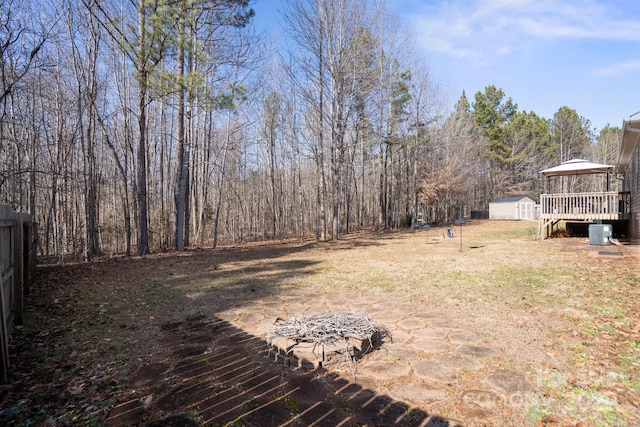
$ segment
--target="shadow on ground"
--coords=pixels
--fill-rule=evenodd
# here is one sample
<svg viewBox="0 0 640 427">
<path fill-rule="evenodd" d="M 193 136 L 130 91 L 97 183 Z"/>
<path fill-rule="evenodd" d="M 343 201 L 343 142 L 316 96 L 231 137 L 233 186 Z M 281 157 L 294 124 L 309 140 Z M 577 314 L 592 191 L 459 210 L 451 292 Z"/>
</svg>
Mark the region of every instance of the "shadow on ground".
<svg viewBox="0 0 640 427">
<path fill-rule="evenodd" d="M 40 267 L 25 308 L 25 324 L 14 329 L 10 346 L 10 383 L 0 386 L 0 425 L 147 425 L 151 426 L 228 425 L 262 426 L 279 425 L 300 426 L 373 425 L 452 425 L 449 421 L 406 405 L 325 371 L 306 371 L 283 366 L 268 358 L 267 343 L 210 314 L 241 307 L 287 291 L 288 279 L 317 275 L 317 260 L 291 256 L 321 245 L 315 244 L 287 243 L 216 250 L 195 250 L 179 254 L 156 254 L 143 258 L 103 259 L 93 263 Z M 355 240 L 322 245 L 329 250 L 345 250 L 378 244 L 375 238 L 362 243 Z"/>
<path fill-rule="evenodd" d="M 105 409 L 104 421 L 107 425 L 188 426 L 192 425 L 305 426 L 372 425 L 383 426 L 452 426 L 451 422 L 374 392 L 329 372 L 320 370 L 306 371 L 286 367 L 268 359 L 267 343 L 214 316 L 196 315 L 184 320 L 163 325 L 156 360 L 134 371 L 129 378 L 119 402 Z"/>
</svg>

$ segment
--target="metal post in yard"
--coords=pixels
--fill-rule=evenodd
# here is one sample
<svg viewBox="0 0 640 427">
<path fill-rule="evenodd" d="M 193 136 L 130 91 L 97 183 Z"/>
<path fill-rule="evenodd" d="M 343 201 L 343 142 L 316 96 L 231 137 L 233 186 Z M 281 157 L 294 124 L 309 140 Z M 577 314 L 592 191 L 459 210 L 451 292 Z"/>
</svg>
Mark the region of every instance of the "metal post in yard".
<svg viewBox="0 0 640 427">
<path fill-rule="evenodd" d="M 465 218 L 461 215 L 456 221 L 456 224 L 459 224 L 460 228 L 460 252 L 464 251 L 463 250 L 462 245 L 462 225 L 466 223 L 466 222 Z"/>
</svg>

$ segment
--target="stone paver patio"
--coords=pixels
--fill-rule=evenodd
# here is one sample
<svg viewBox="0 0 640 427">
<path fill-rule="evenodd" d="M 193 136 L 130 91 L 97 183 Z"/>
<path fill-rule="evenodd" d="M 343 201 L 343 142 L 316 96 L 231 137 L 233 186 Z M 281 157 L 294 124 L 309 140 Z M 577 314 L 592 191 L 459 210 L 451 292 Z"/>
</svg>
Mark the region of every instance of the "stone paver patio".
<svg viewBox="0 0 640 427">
<path fill-rule="evenodd" d="M 376 385 L 376 391 L 426 411 L 438 413 L 438 409 L 453 403 L 463 421 L 473 419 L 478 422 L 509 419 L 512 410 L 511 403 L 520 404 L 533 395 L 534 387 L 523 371 L 502 368 L 506 358 L 490 341 L 490 330 L 485 334 L 465 329 L 445 315 L 425 314 L 416 307 L 404 305 L 390 305 L 388 301 L 364 298 L 352 303 L 341 298 L 329 297 L 318 300 L 288 296 L 273 300 L 256 300 L 251 306 L 243 305 L 241 309 L 231 309 L 219 315 L 238 327 L 269 342 L 272 347 L 270 357 L 286 365 L 310 368 L 321 366 L 349 378 L 353 376 L 354 367 L 347 362 L 344 354 L 331 356 L 310 345 L 299 345 L 289 352 L 284 339 L 272 336 L 271 328 L 275 317 L 288 318 L 298 315 L 309 315 L 326 312 L 364 312 L 377 324 L 384 326 L 390 332 L 392 340 L 386 339 L 382 347 L 367 354 L 355 363 L 355 378 L 357 382 Z M 466 388 L 466 378 L 476 380 L 473 388 Z M 483 387 L 478 389 L 478 378 Z"/>
</svg>

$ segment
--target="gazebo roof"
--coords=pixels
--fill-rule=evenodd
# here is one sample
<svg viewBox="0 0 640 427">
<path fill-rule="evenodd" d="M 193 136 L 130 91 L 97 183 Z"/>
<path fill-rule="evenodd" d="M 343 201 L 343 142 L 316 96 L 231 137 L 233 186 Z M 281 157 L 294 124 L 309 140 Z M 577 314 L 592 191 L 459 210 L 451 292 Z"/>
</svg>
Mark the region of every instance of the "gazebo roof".
<svg viewBox="0 0 640 427">
<path fill-rule="evenodd" d="M 540 173 L 547 177 L 552 176 L 569 176 L 576 175 L 595 174 L 612 172 L 615 166 L 595 163 L 582 159 L 573 159 L 556 166 L 540 171 Z"/>
</svg>

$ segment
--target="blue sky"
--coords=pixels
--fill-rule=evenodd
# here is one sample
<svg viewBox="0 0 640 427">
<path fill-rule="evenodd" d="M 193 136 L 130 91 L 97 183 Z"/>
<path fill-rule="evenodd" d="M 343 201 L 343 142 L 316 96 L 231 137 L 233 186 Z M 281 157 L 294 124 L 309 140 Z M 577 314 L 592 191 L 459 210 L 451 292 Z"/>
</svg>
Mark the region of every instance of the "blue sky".
<svg viewBox="0 0 640 427">
<path fill-rule="evenodd" d="M 560 107 L 567 106 L 589 120 L 594 128 L 601 129 L 608 124 L 620 127 L 623 120 L 640 110 L 640 11 L 637 0 L 387 0 L 387 6 L 399 16 L 400 20 L 415 37 L 418 48 L 423 53 L 433 79 L 438 80 L 452 106 L 464 89 L 471 103 L 475 93 L 492 84 L 502 89 L 518 106 L 519 110 L 533 111 L 544 118 L 551 118 Z M 276 7 L 282 2 L 273 0 L 256 0 L 256 24 L 278 29 Z"/>
</svg>

